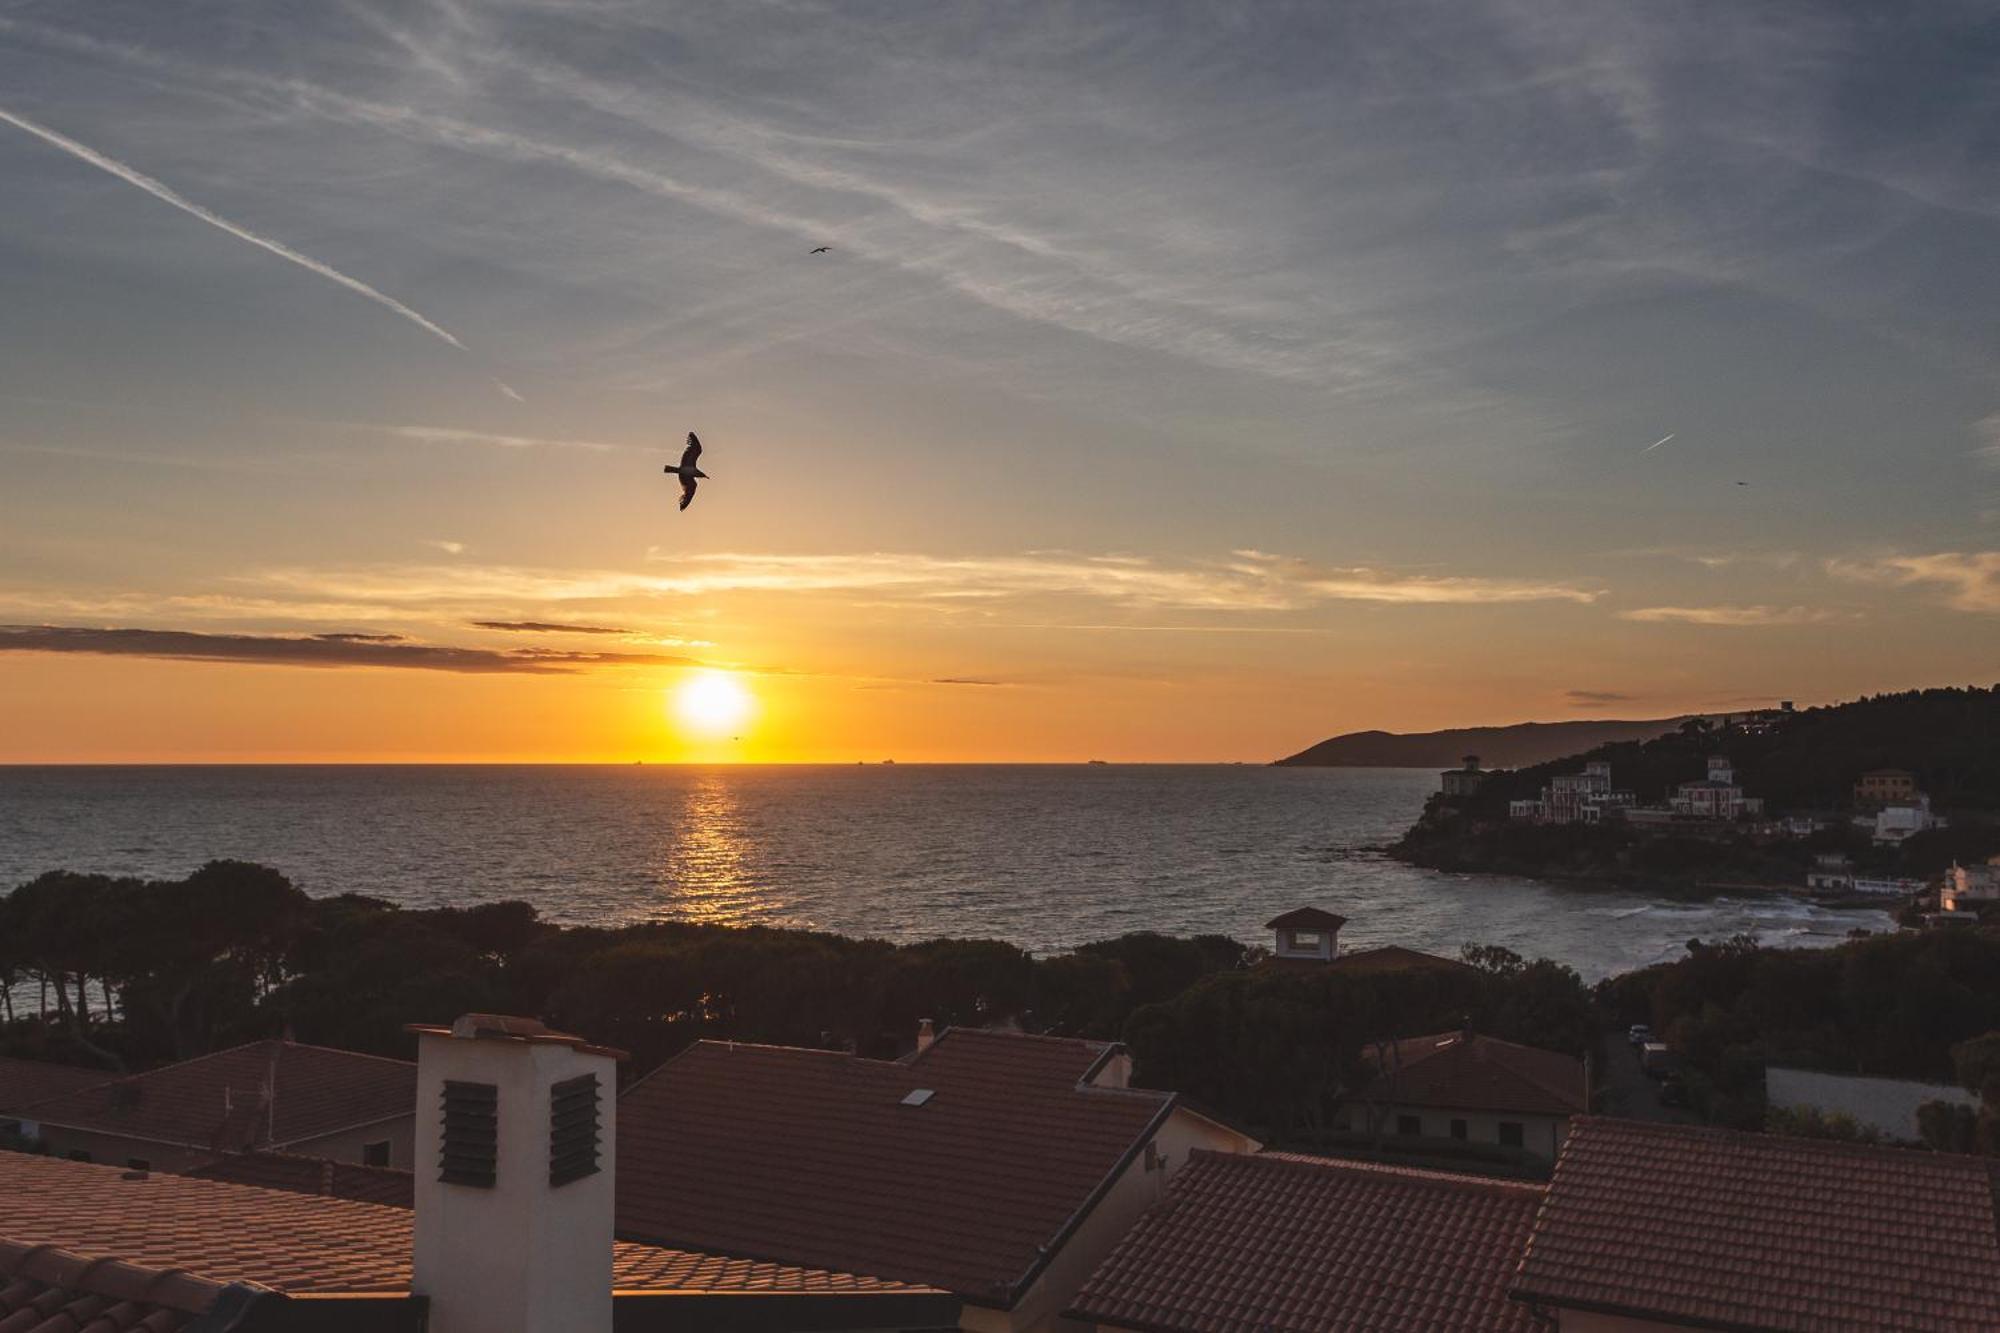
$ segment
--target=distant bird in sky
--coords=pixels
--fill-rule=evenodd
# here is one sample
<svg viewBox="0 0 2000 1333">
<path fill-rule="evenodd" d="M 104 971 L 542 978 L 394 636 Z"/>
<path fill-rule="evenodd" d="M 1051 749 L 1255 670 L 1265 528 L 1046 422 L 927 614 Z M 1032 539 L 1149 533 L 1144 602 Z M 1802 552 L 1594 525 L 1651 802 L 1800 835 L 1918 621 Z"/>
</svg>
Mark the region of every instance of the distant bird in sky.
<svg viewBox="0 0 2000 1333">
<path fill-rule="evenodd" d="M 695 496 L 698 479 L 706 479 L 709 475 L 699 469 L 698 462 L 703 447 L 695 432 L 689 431 L 686 446 L 678 466 L 670 464 L 663 468 L 664 473 L 679 476 L 681 484 L 681 497 L 678 508 L 684 512 Z"/>
<path fill-rule="evenodd" d="M 1735 484 L 1739 486 L 1747 486 L 1750 484 L 1746 481 L 1737 480 Z"/>
<path fill-rule="evenodd" d="M 810 254 L 816 255 L 830 252 L 832 247 L 823 245 L 810 250 Z"/>
<path fill-rule="evenodd" d="M 1675 433 L 1670 433 L 1641 450 L 1642 453 L 1649 452 L 1656 449 L 1675 438 Z"/>
</svg>

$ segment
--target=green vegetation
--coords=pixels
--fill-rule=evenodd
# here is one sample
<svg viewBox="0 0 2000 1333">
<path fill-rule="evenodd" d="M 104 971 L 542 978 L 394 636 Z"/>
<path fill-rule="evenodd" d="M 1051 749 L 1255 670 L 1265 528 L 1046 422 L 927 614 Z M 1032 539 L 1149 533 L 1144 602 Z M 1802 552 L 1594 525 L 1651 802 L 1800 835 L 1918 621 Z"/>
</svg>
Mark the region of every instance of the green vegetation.
<svg viewBox="0 0 2000 1333">
<path fill-rule="evenodd" d="M 1017 1024 L 1029 1031 L 1127 1040 L 1141 1084 L 1176 1089 L 1278 1145 L 1325 1145 L 1334 1107 L 1364 1084 L 1368 1049 L 1387 1040 L 1462 1027 L 1548 1049 L 1581 1054 L 1604 1030 L 1648 1022 L 1680 1055 L 1689 1103 L 1712 1121 L 1747 1127 L 1762 1125 L 1765 1064 L 1962 1083 L 1986 1099 L 1983 1112 L 1940 1107 L 1927 1112 L 1928 1141 L 1969 1151 L 2000 1149 L 2000 930 L 1973 928 L 1898 933 L 1813 952 L 1763 949 L 1747 938 L 1689 945 L 1688 957 L 1585 987 L 1568 967 L 1468 944 L 1463 968 L 1374 973 L 1261 967 L 1261 952 L 1225 938 L 1132 934 L 1040 959 L 998 940 L 937 939 L 903 946 L 807 931 L 662 923 L 607 929 L 554 927 L 520 902 L 415 911 L 358 895 L 312 900 L 268 867 L 218 861 L 177 882 L 51 872 L 0 899 L 0 1052 L 131 1071 L 269 1035 L 407 1058 L 406 1022 L 444 1023 L 467 1011 L 521 1012 L 633 1052 L 626 1073 L 637 1077 L 700 1037 L 831 1047 L 888 1057 L 909 1049 L 921 1017 L 949 1025 Z M 1841 1125 L 1800 1124 L 1797 1132 L 1842 1134 Z"/>
<path fill-rule="evenodd" d="M 311 899 L 273 869 L 218 861 L 179 881 L 148 881 L 52 871 L 0 898 L 0 1003 L 8 1051 L 119 1068 L 139 1068 L 286 1031 L 303 1041 L 387 1054 L 408 1054 L 404 1023 L 447 1021 L 467 1011 L 524 1012 L 634 1052 L 630 1068 L 641 1073 L 700 1037 L 842 1047 L 890 1055 L 907 1046 L 921 1017 L 946 1025 L 1017 1021 L 1038 1031 L 1116 1037 L 1135 1008 L 1169 998 L 1211 973 L 1245 967 L 1253 952 L 1231 939 L 1133 934 L 1041 960 L 1001 941 L 940 939 L 902 946 L 806 931 L 661 923 L 612 929 L 564 928 L 542 922 L 526 903 L 505 902 L 464 909 L 409 910 L 359 895 Z"/>
<path fill-rule="evenodd" d="M 1599 1010 L 1610 1024 L 1648 1023 L 1679 1055 L 1690 1103 L 1712 1121 L 1751 1129 L 1764 1123 L 1763 1072 L 1768 1063 L 1839 1073 L 1945 1082 L 1955 1079 L 1954 1047 L 2000 1028 L 2000 933 L 1985 929 L 1957 928 L 1873 937 L 1822 950 L 1766 950 L 1745 936 L 1712 945 L 1690 940 L 1687 958 L 1601 981 L 1595 991 Z"/>
</svg>

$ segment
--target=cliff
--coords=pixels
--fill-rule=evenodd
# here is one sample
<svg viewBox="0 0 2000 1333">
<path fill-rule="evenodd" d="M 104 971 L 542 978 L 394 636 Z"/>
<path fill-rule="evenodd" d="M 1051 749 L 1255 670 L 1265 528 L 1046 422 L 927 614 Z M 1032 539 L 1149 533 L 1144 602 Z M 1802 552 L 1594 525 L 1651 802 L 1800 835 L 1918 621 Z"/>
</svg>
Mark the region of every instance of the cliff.
<svg viewBox="0 0 2000 1333">
<path fill-rule="evenodd" d="M 1343 734 L 1275 762 L 1281 766 L 1418 767 L 1440 768 L 1457 767 L 1463 756 L 1477 754 L 1488 768 L 1515 768 L 1546 763 L 1614 743 L 1651 740 L 1676 730 L 1685 718 L 1638 721 L 1586 720 L 1545 723 L 1538 722 L 1403 734 L 1374 730 Z"/>
</svg>

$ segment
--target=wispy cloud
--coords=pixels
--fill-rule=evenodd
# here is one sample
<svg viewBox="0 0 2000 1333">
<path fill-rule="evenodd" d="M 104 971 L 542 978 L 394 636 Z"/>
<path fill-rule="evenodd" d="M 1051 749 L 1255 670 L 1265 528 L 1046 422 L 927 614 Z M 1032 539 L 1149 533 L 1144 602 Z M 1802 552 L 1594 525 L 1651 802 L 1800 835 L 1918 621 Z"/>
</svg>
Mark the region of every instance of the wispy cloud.
<svg viewBox="0 0 2000 1333">
<path fill-rule="evenodd" d="M 1835 612 L 1801 606 L 1779 607 L 1763 605 L 1735 606 L 1719 605 L 1686 607 L 1666 606 L 1622 610 L 1616 613 L 1618 619 L 1643 623 L 1673 623 L 1720 627 L 1746 627 L 1791 626 L 1820 623 L 1840 618 Z"/>
<path fill-rule="evenodd" d="M 1944 605 L 1960 611 L 1989 614 L 2000 612 L 2000 551 L 1973 551 L 1829 560 L 1827 570 L 1839 578 L 1891 587 L 1926 586 L 1940 589 Z"/>
<path fill-rule="evenodd" d="M 944 677 L 931 679 L 928 684 L 951 686 L 994 687 L 1005 687 L 1012 683 L 1000 680 L 963 677 Z"/>
<path fill-rule="evenodd" d="M 1573 706 L 1581 708 L 1593 708 L 1607 706 L 1611 704 L 1635 701 L 1635 696 L 1625 693 L 1602 690 L 1578 689 L 1565 690 L 1565 697 Z"/>
<path fill-rule="evenodd" d="M 453 540 L 443 539 L 428 539 L 423 543 L 452 556 L 464 554 L 468 549 L 465 543 Z"/>
<path fill-rule="evenodd" d="M 417 310 L 334 267 L 232 221 L 188 199 L 156 179 L 71 138 L 0 107 L 0 122 L 8 123 L 46 143 L 137 188 L 198 220 L 337 284 L 390 311 L 461 351 L 468 350 L 456 335 Z"/>
<path fill-rule="evenodd" d="M 413 643 L 394 635 L 328 633 L 302 637 L 272 635 L 220 634 L 180 630 L 17 625 L 0 625 L 0 653 L 63 653 L 310 667 L 414 669 L 474 674 L 567 675 L 597 666 L 679 666 L 696 664 L 695 659 L 661 654 L 499 650 Z"/>
<path fill-rule="evenodd" d="M 630 446 L 584 440 L 516 435 L 466 429 L 417 425 L 371 425 L 355 422 L 358 429 L 376 430 L 395 437 L 431 444 L 466 444 L 514 449 L 554 448 L 605 452 L 637 448 Z"/>
<path fill-rule="evenodd" d="M 1171 563 L 1143 556 L 1057 552 L 955 557 L 912 553 L 675 555 L 670 575 L 611 570 L 555 570 L 502 566 L 379 566 L 332 570 L 281 568 L 243 577 L 257 586 L 343 603 L 474 605 L 580 602 L 624 598 L 681 598 L 729 593 L 855 593 L 877 600 L 974 604 L 1038 597 L 1072 598 L 1133 607 L 1224 612 L 1285 612 L 1336 602 L 1425 605 L 1550 602 L 1592 603 L 1601 592 L 1562 581 L 1404 572 L 1363 566 L 1326 566 L 1256 551 L 1240 551 L 1223 560 Z"/>
</svg>

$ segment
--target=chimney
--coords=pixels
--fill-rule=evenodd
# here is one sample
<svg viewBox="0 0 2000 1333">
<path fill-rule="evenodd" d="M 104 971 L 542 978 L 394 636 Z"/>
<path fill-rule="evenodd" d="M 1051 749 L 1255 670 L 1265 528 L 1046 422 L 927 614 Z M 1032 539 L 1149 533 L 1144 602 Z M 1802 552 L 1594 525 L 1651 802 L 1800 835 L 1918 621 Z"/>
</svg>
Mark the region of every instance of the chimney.
<svg viewBox="0 0 2000 1333">
<path fill-rule="evenodd" d="M 412 1291 L 430 1298 L 430 1333 L 539 1333 L 543 1330 L 598 1330 L 611 1328 L 616 1062 L 624 1054 L 549 1030 L 535 1020 L 469 1013 L 448 1028 L 412 1026 L 419 1039 Z"/>
<path fill-rule="evenodd" d="M 929 1049 L 935 1040 L 935 1031 L 933 1019 L 927 1018 L 922 1018 L 919 1023 L 916 1045 L 916 1049 L 919 1054 Z"/>
</svg>

